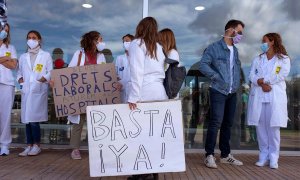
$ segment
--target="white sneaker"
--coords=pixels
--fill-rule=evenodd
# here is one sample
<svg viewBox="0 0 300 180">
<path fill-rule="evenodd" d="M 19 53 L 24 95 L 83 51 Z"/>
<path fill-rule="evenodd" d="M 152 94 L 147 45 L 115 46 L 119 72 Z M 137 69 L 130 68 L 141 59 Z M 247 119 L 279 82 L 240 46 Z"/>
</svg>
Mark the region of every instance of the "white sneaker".
<svg viewBox="0 0 300 180">
<path fill-rule="evenodd" d="M 257 161 L 255 164 L 256 166 L 261 167 L 269 165 L 269 161 L 267 160 L 265 161 Z"/>
<path fill-rule="evenodd" d="M 278 163 L 270 163 L 270 168 L 273 169 L 278 169 Z"/>
<path fill-rule="evenodd" d="M 229 153 L 228 157 L 224 158 L 221 158 L 220 161 L 222 163 L 227 163 L 228 164 L 240 166 L 244 164 L 240 161 L 236 159 L 230 154 Z"/>
<path fill-rule="evenodd" d="M 34 156 L 38 155 L 41 151 L 41 148 L 39 146 L 35 145 L 34 145 L 28 153 L 29 156 Z"/>
<path fill-rule="evenodd" d="M 19 157 L 20 156 L 24 157 L 27 156 L 30 151 L 32 147 L 31 146 L 27 146 L 23 152 L 19 153 Z"/>
<path fill-rule="evenodd" d="M 9 155 L 9 150 L 7 146 L 2 146 L 1 149 L 0 155 L 3 156 Z"/>
<path fill-rule="evenodd" d="M 215 162 L 216 159 L 215 158 L 213 155 L 208 155 L 205 159 L 204 164 L 205 162 L 206 167 L 211 168 L 212 168 L 216 169 L 217 167 L 216 163 Z"/>
</svg>

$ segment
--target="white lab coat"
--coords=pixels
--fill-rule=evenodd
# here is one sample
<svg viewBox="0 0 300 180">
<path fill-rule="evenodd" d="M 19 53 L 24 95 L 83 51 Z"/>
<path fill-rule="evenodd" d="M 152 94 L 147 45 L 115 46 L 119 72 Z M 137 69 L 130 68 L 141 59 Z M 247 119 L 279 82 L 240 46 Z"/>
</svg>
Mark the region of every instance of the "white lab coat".
<svg viewBox="0 0 300 180">
<path fill-rule="evenodd" d="M 251 87 L 249 97 L 247 119 L 248 125 L 253 125 L 258 126 L 260 118 L 264 94 L 261 87 L 257 83 L 257 79 L 264 78 L 264 82 L 269 82 L 272 88 L 270 92 L 270 98 L 271 112 L 270 127 L 287 127 L 288 116 L 287 109 L 287 103 L 286 86 L 285 79 L 288 75 L 290 70 L 290 60 L 288 56 L 284 56 L 284 58 L 279 60 L 278 56 L 274 57 L 275 63 L 273 69 L 273 73 L 266 76 L 266 77 L 262 77 L 262 59 L 267 58 L 265 54 L 262 54 L 261 57 L 259 56 L 254 59 L 251 68 L 249 79 L 251 82 Z M 278 73 L 278 68 L 281 70 Z"/>
<path fill-rule="evenodd" d="M 156 45 L 157 49 L 156 51 L 157 59 L 151 58 L 147 53 L 145 43 L 141 43 L 141 39 L 136 39 L 131 42 L 129 49 L 129 53 L 130 75 L 131 74 L 129 91 L 128 102 L 135 103 L 145 101 L 153 101 L 166 100 L 168 99 L 163 85 L 163 81 L 165 77 L 164 64 L 165 57 L 161 46 L 157 43 Z"/>
<path fill-rule="evenodd" d="M 1 64 L 0 65 L 0 83 L 3 84 L 13 86 L 15 86 L 15 77 L 13 75 L 13 70 L 7 68 Z M 17 54 L 14 46 L 9 44 L 7 48 L 5 44 L 2 44 L 0 48 L 0 57 L 6 56 L 7 52 L 8 53 L 12 54 L 10 55 L 12 59 L 17 59 Z"/>
<path fill-rule="evenodd" d="M 22 123 L 37 122 L 42 122 L 48 120 L 48 83 L 42 83 L 37 81 L 43 77 L 49 82 L 50 78 L 50 72 L 53 68 L 53 64 L 52 59 L 50 53 L 44 51 L 40 49 L 36 58 L 33 68 L 31 67 L 30 56 L 28 52 L 21 55 L 19 59 L 19 67 L 17 75 L 17 80 L 23 77 L 24 82 L 23 87 L 21 91 L 22 92 L 21 113 L 21 119 Z"/>
<path fill-rule="evenodd" d="M 73 67 L 77 66 L 79 56 L 80 52 L 81 51 L 82 51 L 81 62 L 80 61 L 80 66 L 84 66 L 85 62 L 85 54 L 84 50 L 77 50 L 74 54 L 70 62 L 68 67 Z M 79 124 L 80 120 L 80 115 L 70 115 L 72 116 L 68 116 L 68 120 L 73 123 L 78 124 Z M 97 64 L 101 64 L 106 63 L 105 57 L 102 53 L 98 53 L 97 56 Z"/>
<path fill-rule="evenodd" d="M 15 94 L 14 90 L 15 84 L 15 79 L 13 75 L 13 70 L 6 68 L 4 65 L 0 64 L 0 100 L 1 104 L 0 105 L 0 145 L 3 146 L 8 146 L 11 142 L 12 141 L 11 134 L 11 113 L 14 100 L 14 96 Z M 2 44 L 0 48 L 0 57 L 3 57 L 10 53 L 10 57 L 13 59 L 17 59 L 17 54 L 15 49 L 14 46 L 9 44 L 7 48 L 6 44 Z"/>
<path fill-rule="evenodd" d="M 128 58 L 126 54 L 125 54 L 118 56 L 115 62 L 116 70 L 117 74 L 120 79 L 120 81 L 118 81 L 122 84 L 121 97 L 122 103 L 127 103 L 128 96 L 128 92 L 130 77 L 130 70 Z"/>
</svg>

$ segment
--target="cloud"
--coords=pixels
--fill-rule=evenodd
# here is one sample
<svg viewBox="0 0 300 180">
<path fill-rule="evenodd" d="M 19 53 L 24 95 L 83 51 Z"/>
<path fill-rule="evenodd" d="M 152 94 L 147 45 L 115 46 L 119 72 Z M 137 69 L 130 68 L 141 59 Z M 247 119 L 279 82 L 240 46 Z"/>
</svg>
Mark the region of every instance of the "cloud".
<svg viewBox="0 0 300 180">
<path fill-rule="evenodd" d="M 269 32 L 277 32 L 281 34 L 285 45 L 289 53 L 293 57 L 300 57 L 299 46 L 300 48 L 300 37 L 297 35 L 300 27 L 300 15 L 297 8 L 300 1 L 290 0 L 282 1 L 284 0 L 266 0 L 262 1 L 258 0 L 244 1 L 228 0 L 210 7 L 201 13 L 189 26 L 190 29 L 198 33 L 205 33 L 213 40 L 216 34 L 224 33 L 223 32 L 225 24 L 229 19 L 238 19 L 243 21 L 246 25 L 243 42 L 241 44 L 237 45 L 239 49 L 241 59 L 244 65 L 249 65 L 255 55 L 260 54 L 259 46 L 263 35 Z"/>
<path fill-rule="evenodd" d="M 233 18 L 242 20 L 246 24 L 244 40 L 238 46 L 240 52 L 240 56 L 244 66 L 248 66 L 254 56 L 260 53 L 259 46 L 261 42 L 261 37 L 268 32 L 278 32 L 282 35 L 284 43 L 289 53 L 293 59 L 300 57 L 300 41 L 298 33 L 300 26 L 300 15 L 298 9 L 300 2 L 299 0 L 245 0 L 241 1 L 235 0 L 221 0 L 207 1 L 191 0 L 187 1 L 177 0 L 149 0 L 149 15 L 155 17 L 158 21 L 160 29 L 168 27 L 172 29 L 176 36 L 177 44 L 181 59 L 186 66 L 190 66 L 200 60 L 201 55 L 204 49 L 211 43 L 221 38 L 221 34 L 223 34 L 225 24 L 228 20 Z M 25 51 L 26 45 L 25 37 L 28 31 L 32 29 L 36 29 L 41 32 L 44 39 L 44 48 L 50 52 L 56 47 L 61 47 L 64 51 L 67 58 L 71 58 L 73 53 L 79 48 L 80 37 L 86 32 L 93 30 L 99 31 L 103 36 L 108 48 L 110 48 L 115 56 L 123 53 L 121 38 L 123 35 L 129 33 L 134 34 L 136 26 L 142 17 L 142 0 L 122 0 L 108 1 L 90 0 L 94 7 L 90 9 L 81 8 L 82 0 L 54 0 L 48 1 L 30 0 L 26 0 L 26 4 L 19 1 L 8 1 L 8 20 L 12 28 L 12 41 L 20 54 Z M 194 6 L 203 5 L 207 8 L 203 11 L 195 11 Z"/>
</svg>

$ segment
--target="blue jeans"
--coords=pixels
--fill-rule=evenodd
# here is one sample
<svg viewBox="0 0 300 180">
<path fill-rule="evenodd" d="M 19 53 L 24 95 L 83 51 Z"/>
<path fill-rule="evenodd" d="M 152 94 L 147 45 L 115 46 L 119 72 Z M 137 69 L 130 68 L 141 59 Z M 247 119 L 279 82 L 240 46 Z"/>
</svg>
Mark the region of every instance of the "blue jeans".
<svg viewBox="0 0 300 180">
<path fill-rule="evenodd" d="M 237 97 L 236 99 L 236 93 L 225 95 L 221 93 L 214 89 L 210 88 L 210 118 L 207 131 L 206 144 L 205 143 L 206 156 L 210 155 L 214 155 L 214 148 L 215 148 L 218 131 L 220 128 L 219 143 L 219 148 L 221 152 L 221 157 L 223 158 L 227 157 L 230 153 L 230 147 L 229 140 L 230 142 L 231 129 L 233 122 L 235 113 Z"/>
<path fill-rule="evenodd" d="M 38 122 L 31 122 L 27 124 L 26 125 L 26 130 L 27 144 L 39 144 L 40 142 L 41 137 L 40 130 L 40 123 Z"/>
</svg>

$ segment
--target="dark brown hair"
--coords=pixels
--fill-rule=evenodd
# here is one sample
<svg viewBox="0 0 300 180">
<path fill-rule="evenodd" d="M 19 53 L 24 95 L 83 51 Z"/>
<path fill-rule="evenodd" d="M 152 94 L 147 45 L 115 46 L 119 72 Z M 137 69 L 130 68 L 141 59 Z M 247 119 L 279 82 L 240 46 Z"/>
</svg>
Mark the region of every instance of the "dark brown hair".
<svg viewBox="0 0 300 180">
<path fill-rule="evenodd" d="M 27 34 L 26 39 L 28 39 L 29 34 L 31 34 L 32 33 L 36 35 L 40 41 L 40 44 L 39 44 L 41 48 L 42 38 L 41 34 L 37 31 L 35 30 L 30 30 Z"/>
<path fill-rule="evenodd" d="M 122 39 L 124 42 L 124 38 L 127 37 L 131 39 L 131 42 L 134 38 L 134 36 L 130 34 L 127 34 L 123 36 Z"/>
<path fill-rule="evenodd" d="M 283 44 L 282 43 L 282 39 L 280 35 L 281 34 L 275 33 L 268 33 L 263 36 L 263 37 L 267 37 L 269 40 L 274 42 L 273 47 L 274 52 L 280 60 L 281 59 L 282 59 L 284 54 L 285 55 L 288 56 L 287 52 Z"/>
<path fill-rule="evenodd" d="M 83 51 L 90 52 L 97 52 L 97 49 L 95 41 L 97 41 L 97 39 L 102 35 L 99 32 L 95 31 L 91 31 L 87 33 L 85 33 L 81 38 L 81 42 L 80 40 L 81 47 L 85 50 Z"/>
<path fill-rule="evenodd" d="M 158 25 L 156 20 L 152 17 L 146 17 L 140 21 L 136 28 L 136 31 L 135 38 L 139 38 L 141 39 L 141 43 L 140 46 L 144 41 L 147 51 L 146 55 L 150 55 L 151 58 L 157 58 L 156 51 L 157 47 L 156 44 L 158 41 Z"/>
<path fill-rule="evenodd" d="M 162 45 L 164 50 L 167 54 L 173 49 L 177 50 L 175 37 L 173 31 L 170 29 L 166 28 L 160 31 L 159 32 L 159 41 L 161 45 Z"/>
<path fill-rule="evenodd" d="M 7 49 L 9 44 L 10 44 L 10 39 L 11 41 L 10 36 L 10 26 L 7 22 L 3 27 L 2 31 L 3 30 L 4 30 L 7 25 L 8 28 L 7 37 L 3 39 L 3 43 L 6 45 Z"/>
<path fill-rule="evenodd" d="M 226 23 L 225 27 L 225 31 L 230 28 L 235 28 L 239 25 L 241 25 L 244 29 L 245 25 L 242 21 L 233 19 L 231 20 L 230 20 Z"/>
</svg>

